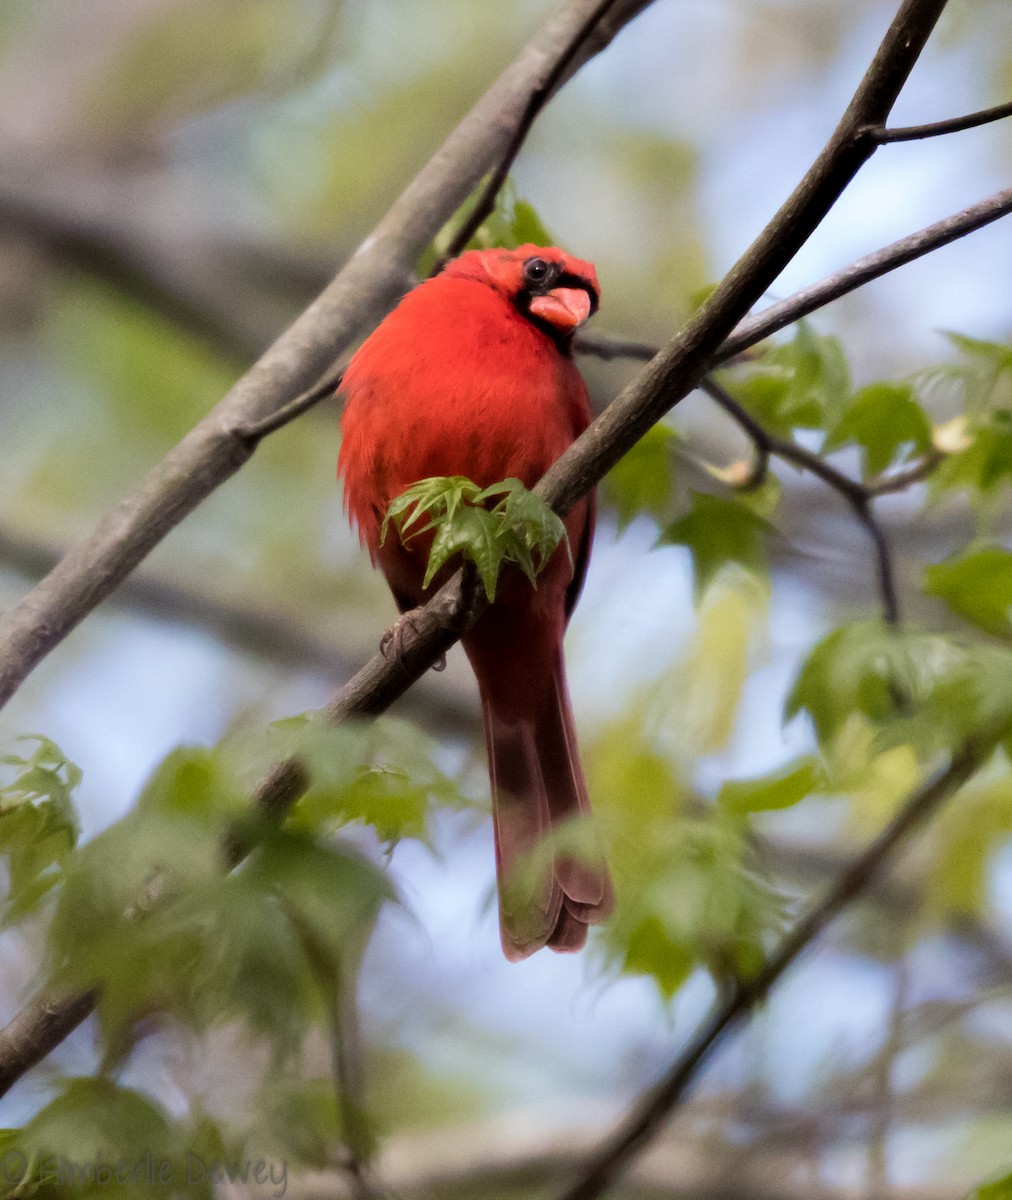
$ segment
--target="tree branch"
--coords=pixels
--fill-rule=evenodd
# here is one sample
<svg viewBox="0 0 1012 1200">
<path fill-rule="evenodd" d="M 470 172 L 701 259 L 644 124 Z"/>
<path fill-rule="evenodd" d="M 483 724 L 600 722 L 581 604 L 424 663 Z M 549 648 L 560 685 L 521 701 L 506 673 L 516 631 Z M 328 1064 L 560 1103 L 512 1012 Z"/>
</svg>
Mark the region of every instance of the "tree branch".
<svg viewBox="0 0 1012 1200">
<path fill-rule="evenodd" d="M 235 429 L 236 436 L 242 439 L 252 452 L 262 439 L 293 421 L 339 388 L 347 365 L 347 359 L 342 359 L 338 364 L 325 371 L 320 380 L 311 387 L 267 416 Z"/>
<path fill-rule="evenodd" d="M 67 996 L 56 996 L 48 992 L 39 992 L 0 1032 L 0 1098 L 26 1072 L 41 1061 L 64 1040 L 94 1011 L 98 1001 L 98 994 L 94 989 Z"/>
<path fill-rule="evenodd" d="M 905 127 L 875 129 L 872 134 L 880 144 L 926 139 L 962 131 L 1000 120 L 1012 115 L 1012 100 L 998 105 L 963 116 L 932 123 Z"/>
<path fill-rule="evenodd" d="M 753 315 L 746 317 L 720 347 L 708 365 L 708 370 L 723 365 L 775 333 L 862 286 L 1007 215 L 1012 211 L 1012 187 L 996 193 L 989 198 L 894 242 Z M 581 333 L 574 344 L 577 351 L 607 359 L 625 357 L 648 362 L 660 352 L 656 345 L 591 333 Z"/>
<path fill-rule="evenodd" d="M 113 595 L 109 602 L 147 616 L 205 631 L 239 652 L 291 668 L 309 669 L 325 673 L 334 679 L 350 678 L 358 662 L 349 648 L 306 630 L 292 613 L 200 591 L 164 574 L 142 569 L 133 573 Z M 437 687 L 423 679 L 407 698 L 413 718 L 434 728 L 448 728 L 468 734 L 480 728 L 476 703 L 442 684 Z M 43 576 L 59 562 L 63 552 L 59 546 L 28 537 L 0 524 L 0 566 L 34 580 Z"/>
<path fill-rule="evenodd" d="M 756 314 L 743 320 L 712 357 L 711 369 L 735 358 L 774 333 L 870 281 L 1012 212 L 1012 187 L 887 246 Z M 757 449 L 756 482 L 760 481 L 771 453 L 810 471 L 844 496 L 874 541 L 878 579 L 885 619 L 892 625 L 899 621 L 899 606 L 891 558 L 885 533 L 870 507 L 872 498 L 902 490 L 925 477 L 939 465 L 942 456 L 935 450 L 909 468 L 864 486 L 797 444 L 773 436 L 725 391 L 707 376 L 700 384 L 749 435 Z M 609 360 L 621 356 L 648 362 L 661 352 L 652 344 L 597 334 L 581 334 L 576 341 L 576 351 Z"/>
<path fill-rule="evenodd" d="M 852 479 L 817 454 L 792 441 L 772 435 L 724 388 L 708 375 L 700 382 L 700 388 L 708 395 L 744 429 L 755 445 L 759 459 L 757 474 L 764 473 L 770 455 L 777 456 L 815 475 L 844 497 L 872 539 L 875 551 L 876 569 L 884 619 L 888 625 L 896 626 L 899 622 L 899 604 L 893 563 L 885 533 L 874 512 L 871 503 L 873 493 L 863 484 Z M 922 478 L 926 472 L 920 463 L 916 479 Z M 884 482 L 879 488 L 887 488 Z"/>
<path fill-rule="evenodd" d="M 864 485 L 867 495 L 872 498 L 903 491 L 914 484 L 924 481 L 941 463 L 945 457 L 945 453 L 933 446 L 921 459 L 907 467 L 871 481 Z"/>
<path fill-rule="evenodd" d="M 601 1146 L 575 1184 L 563 1193 L 558 1200 L 594 1200 L 609 1188 L 616 1177 L 659 1131 L 717 1045 L 731 1031 L 761 1002 L 787 969 L 843 909 L 862 894 L 876 873 L 891 859 L 906 838 L 923 823 L 984 763 L 990 745 L 969 743 L 959 749 L 948 766 L 920 788 L 913 792 L 881 833 L 841 875 L 819 903 L 801 919 L 760 972 L 752 980 L 738 983 L 708 1021 L 698 1030 L 655 1088 L 642 1098 L 615 1133 Z"/>
<path fill-rule="evenodd" d="M 764 294 L 818 226 L 877 146 L 867 128 L 884 124 L 947 0 L 903 0 L 874 58 L 830 140 L 793 193 L 682 330 L 550 469 L 535 490 L 563 516 L 671 407 L 697 386 L 736 324 Z"/>
<path fill-rule="evenodd" d="M 556 88 L 580 50 L 614 5 L 615 0 L 600 0 L 582 25 L 575 33 L 569 45 L 558 58 L 552 70 L 539 85 L 532 89 L 526 108 L 513 136 L 491 174 L 472 210 L 452 239 L 448 248 L 433 267 L 432 274 L 438 273 L 448 260 L 459 255 L 495 207 L 496 199 L 507 178 L 510 169 L 525 141 L 537 117 L 551 98 Z"/>
<path fill-rule="evenodd" d="M 532 91 L 541 85 L 596 5 L 589 0 L 568 0 L 460 123 L 325 290 L 217 405 L 103 521 L 90 539 L 77 547 L 20 603 L 0 617 L 0 705 L 6 702 L 38 662 L 120 583 L 158 542 L 209 494 L 249 460 L 252 447 L 234 431 L 264 418 L 317 381 L 358 332 L 381 314 L 404 289 L 407 272 L 417 256 L 502 153 L 522 119 Z M 607 44 L 607 39 L 644 8 L 650 0 L 620 0 L 612 12 L 608 30 L 597 29 L 571 61 L 567 75 Z"/>
</svg>

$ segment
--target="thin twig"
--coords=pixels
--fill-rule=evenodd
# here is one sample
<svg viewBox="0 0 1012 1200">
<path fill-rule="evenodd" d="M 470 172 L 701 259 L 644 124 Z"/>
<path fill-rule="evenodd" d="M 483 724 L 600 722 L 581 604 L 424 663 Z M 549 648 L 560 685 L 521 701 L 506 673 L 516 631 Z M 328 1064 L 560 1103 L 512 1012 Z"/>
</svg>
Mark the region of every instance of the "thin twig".
<svg viewBox="0 0 1012 1200">
<path fill-rule="evenodd" d="M 909 466 L 864 484 L 868 497 L 877 497 L 902 491 L 925 480 L 944 461 L 945 455 L 942 450 L 933 447 L 921 458 Z"/>
<path fill-rule="evenodd" d="M 708 375 L 700 382 L 700 389 L 708 395 L 743 428 L 755 445 L 761 471 L 771 454 L 815 475 L 844 497 L 872 539 L 875 551 L 876 570 L 884 620 L 891 626 L 897 626 L 900 616 L 894 566 L 885 533 L 872 508 L 872 495 L 864 484 L 852 479 L 817 454 L 792 441 L 775 436 L 763 426 L 723 387 Z"/>
<path fill-rule="evenodd" d="M 924 228 L 858 260 L 841 270 L 754 315 L 745 318 L 721 346 L 707 369 L 728 362 L 779 330 L 863 285 L 991 223 L 1012 212 L 1012 188 L 1005 188 L 980 202 Z"/>
<path fill-rule="evenodd" d="M 694 1036 L 654 1089 L 646 1094 L 594 1156 L 576 1182 L 558 1200 L 594 1200 L 608 1190 L 615 1178 L 659 1131 L 717 1045 L 732 1030 L 760 1003 L 783 974 L 847 905 L 862 894 L 873 877 L 892 859 L 904 840 L 971 776 L 982 765 L 988 751 L 987 743 L 969 743 L 960 748 L 948 766 L 912 793 L 886 827 L 838 878 L 821 901 L 800 920 L 754 979 L 738 984 Z"/>
<path fill-rule="evenodd" d="M 311 927 L 292 905 L 284 904 L 285 910 L 298 938 L 323 1002 L 329 1043 L 331 1076 L 336 1110 L 343 1137 L 341 1168 L 349 1180 L 354 1200 L 381 1200 L 382 1193 L 373 1185 L 370 1167 L 372 1136 L 365 1114 L 364 1084 L 354 974 L 333 952 L 323 945 Z"/>
<path fill-rule="evenodd" d="M 334 394 L 340 386 L 347 363 L 343 362 L 325 372 L 321 380 L 292 400 L 261 419 L 235 428 L 235 435 L 247 443 L 251 450 L 255 448 L 263 438 L 285 426 L 310 409 L 325 398 Z"/>
<path fill-rule="evenodd" d="M 945 135 L 977 127 L 1006 118 L 1012 114 L 1012 100 L 998 105 L 963 116 L 926 124 L 904 127 L 872 129 L 871 135 L 881 144 L 918 140 Z"/>
<path fill-rule="evenodd" d="M 569 45 L 559 57 L 549 74 L 532 88 L 528 103 L 511 140 L 491 174 L 471 212 L 453 237 L 444 255 L 440 256 L 430 273 L 437 274 L 448 261 L 460 254 L 495 207 L 497 197 L 506 180 L 510 169 L 525 141 L 537 117 L 551 98 L 576 56 L 599 24 L 613 6 L 616 0 L 601 0 L 576 31 Z"/>
</svg>

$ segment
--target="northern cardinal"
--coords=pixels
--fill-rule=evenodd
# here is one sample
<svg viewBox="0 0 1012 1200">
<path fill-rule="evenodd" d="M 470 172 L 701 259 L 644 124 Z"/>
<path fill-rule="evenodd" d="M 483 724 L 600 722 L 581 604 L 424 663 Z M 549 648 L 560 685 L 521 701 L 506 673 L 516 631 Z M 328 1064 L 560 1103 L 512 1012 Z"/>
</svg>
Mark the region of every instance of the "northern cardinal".
<svg viewBox="0 0 1012 1200">
<path fill-rule="evenodd" d="M 598 307 L 599 291 L 594 267 L 554 248 L 524 247 L 466 252 L 405 296 L 360 348 L 346 370 L 341 387 L 345 399 L 338 473 L 344 478 L 345 504 L 374 563 L 381 567 L 402 614 L 421 604 L 446 579 L 447 567 L 426 590 L 422 586 L 432 534 L 402 542 L 391 524 L 384 541 L 380 531 L 390 502 L 419 479 L 463 474 L 482 487 L 513 477 L 530 489 L 589 423 L 588 390 L 570 354 L 573 333 Z M 571 555 L 560 545 L 538 576 L 536 587 L 515 570 L 462 641 L 480 688 L 491 785 L 502 947 L 509 960 L 523 959 L 546 944 L 556 951 L 578 951 L 586 941 L 588 924 L 604 920 L 614 904 L 609 874 L 600 853 L 544 847 L 534 865 L 527 860 L 555 826 L 590 812 L 564 669 L 562 636 L 585 577 L 594 523 L 594 500 L 587 496 L 565 519 Z"/>
</svg>

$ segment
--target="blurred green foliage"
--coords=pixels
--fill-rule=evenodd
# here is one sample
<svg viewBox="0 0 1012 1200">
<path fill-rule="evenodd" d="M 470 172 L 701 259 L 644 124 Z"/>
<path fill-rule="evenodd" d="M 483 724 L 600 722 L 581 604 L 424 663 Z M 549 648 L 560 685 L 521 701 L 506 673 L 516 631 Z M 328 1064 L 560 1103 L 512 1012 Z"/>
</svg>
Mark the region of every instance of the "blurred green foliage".
<svg viewBox="0 0 1012 1200">
<path fill-rule="evenodd" d="M 28 1174 L 48 1194 L 91 1196 L 95 1180 L 66 1188 L 56 1157 L 84 1164 L 136 1158 L 139 1148 L 178 1166 L 190 1156 L 235 1162 L 270 1146 L 280 1162 L 293 1158 L 308 1167 L 326 1167 L 352 1102 L 342 1094 L 341 1062 L 308 1084 L 295 1067 L 307 1044 L 329 1028 L 352 985 L 380 905 L 395 898 L 383 870 L 341 835 L 356 824 L 369 823 L 388 844 L 403 837 L 426 838 L 433 804 L 461 804 L 459 790 L 433 761 L 434 745 L 410 726 L 391 720 L 334 730 L 312 715 L 280 722 L 254 751 L 246 729 L 214 748 L 180 747 L 160 765 L 126 816 L 78 848 L 72 795 L 82 775 L 51 742 L 41 738 L 31 757 L 11 753 L 1 761 L 14 777 L 0 792 L 0 830 L 10 870 L 10 917 L 45 909 L 50 974 L 58 988 L 100 988 L 99 1019 L 105 1051 L 101 1078 L 65 1080 L 58 1095 L 21 1130 L 4 1132 L 2 1144 L 25 1155 Z M 173 1119 L 151 1100 L 112 1081 L 152 1023 L 196 1038 L 235 1024 L 262 1048 L 266 1108 L 250 1118 L 267 1129 Z M 441 1094 L 410 1057 L 376 1049 L 383 1057 L 375 1110 L 403 1122 L 424 1121 L 426 1111 L 453 1112 L 464 1102 L 458 1089 Z M 286 828 L 249 810 L 248 777 L 279 757 L 298 754 L 310 773 L 311 783 Z M 228 862 L 238 838 L 250 851 L 236 867 Z M 207 1180 L 186 1195 L 208 1195 Z"/>
<path fill-rule="evenodd" d="M 36 742 L 36 747 L 30 755 L 11 753 L 0 758 L 0 795 L 0 855 L 6 860 L 8 877 L 2 924 L 13 923 L 34 909 L 48 891 L 61 880 L 63 868 L 75 850 L 79 829 L 71 795 L 81 779 L 81 773 L 48 738 L 38 736 L 19 739 L 24 742 Z"/>
<path fill-rule="evenodd" d="M 966 1200 L 1009 1200 L 1012 1195 L 1012 1173 L 1005 1172 L 983 1183 L 967 1196 Z"/>
</svg>

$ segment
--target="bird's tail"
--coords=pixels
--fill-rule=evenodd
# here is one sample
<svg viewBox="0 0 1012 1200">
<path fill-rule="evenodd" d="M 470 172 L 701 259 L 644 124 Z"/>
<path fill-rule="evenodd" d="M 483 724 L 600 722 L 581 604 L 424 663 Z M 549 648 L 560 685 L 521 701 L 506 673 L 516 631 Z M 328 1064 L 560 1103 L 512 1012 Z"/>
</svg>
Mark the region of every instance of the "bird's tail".
<svg viewBox="0 0 1012 1200">
<path fill-rule="evenodd" d="M 579 818 L 589 816 L 590 806 L 580 760 L 564 670 L 560 653 L 543 703 L 535 705 L 535 715 L 498 712 L 487 696 L 483 695 L 483 711 L 491 784 L 502 946 L 508 959 L 521 960 L 546 945 L 559 952 L 579 950 L 586 941 L 588 925 L 605 920 L 615 904 L 609 871 L 589 829 L 580 829 Z"/>
</svg>

